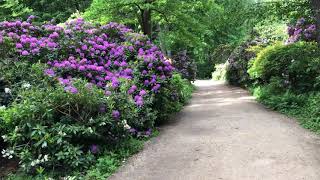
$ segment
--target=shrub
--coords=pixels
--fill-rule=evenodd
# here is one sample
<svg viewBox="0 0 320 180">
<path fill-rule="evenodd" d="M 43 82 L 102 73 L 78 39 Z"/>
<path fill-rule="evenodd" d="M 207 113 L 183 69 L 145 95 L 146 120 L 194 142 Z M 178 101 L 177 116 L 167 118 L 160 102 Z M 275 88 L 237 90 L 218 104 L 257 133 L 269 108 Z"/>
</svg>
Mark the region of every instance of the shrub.
<svg viewBox="0 0 320 180">
<path fill-rule="evenodd" d="M 180 52 L 172 58 L 173 60 L 173 64 L 177 71 L 181 74 L 183 78 L 187 79 L 190 81 L 194 81 L 196 77 L 196 72 L 197 68 L 194 60 L 190 58 L 187 54 L 187 51 L 184 51 Z"/>
<path fill-rule="evenodd" d="M 182 79 L 178 74 L 172 77 L 173 67 L 164 57 L 160 50 L 144 36 L 133 32 L 124 26 L 113 23 L 103 26 L 86 23 L 81 18 L 61 26 L 46 24 L 39 26 L 29 22 L 0 22 L 0 52 L 4 52 L 6 58 L 1 61 L 3 64 L 2 68 L 0 92 L 0 106 L 6 107 L 0 111 L 0 127 L 7 130 L 0 133 L 9 146 L 3 153 L 10 158 L 12 156 L 21 160 L 21 165 L 25 171 L 42 173 L 44 169 L 48 170 L 79 169 L 87 168 L 105 150 L 120 143 L 131 136 L 146 136 L 150 135 L 156 119 L 180 109 L 190 95 L 192 90 L 188 81 Z"/>
<path fill-rule="evenodd" d="M 271 44 L 279 41 L 284 42 L 288 39 L 288 35 L 286 29 L 287 27 L 286 22 L 281 21 L 273 19 L 267 19 L 269 20 L 265 20 L 257 24 L 254 28 L 254 29 L 257 34 L 257 36 L 265 42 L 265 44 Z"/>
<path fill-rule="evenodd" d="M 304 18 L 300 18 L 296 23 L 294 26 L 288 26 L 288 32 L 289 38 L 287 41 L 288 43 L 292 43 L 300 41 L 307 41 L 309 42 L 316 41 L 317 36 L 316 25 L 312 23 L 312 20 L 307 20 Z"/>
<path fill-rule="evenodd" d="M 319 133 L 320 131 L 320 110 L 319 106 L 320 100 L 320 93 L 318 92 L 312 92 L 307 95 L 307 101 L 299 112 L 300 113 L 295 115 L 301 120 L 301 122 L 306 128 L 310 129 Z"/>
<path fill-rule="evenodd" d="M 247 71 L 248 69 L 248 64 L 251 58 L 255 57 L 255 52 L 249 51 L 248 49 L 252 46 L 256 46 L 263 43 L 259 40 L 255 40 L 251 41 L 252 40 L 245 42 L 237 48 L 233 52 L 228 59 L 227 63 L 226 74 L 226 79 L 229 84 L 239 86 L 246 86 L 251 83 L 251 80 Z"/>
<path fill-rule="evenodd" d="M 164 86 L 161 92 L 157 94 L 156 95 L 156 99 L 154 105 L 154 109 L 157 109 L 158 113 L 158 118 L 157 123 L 159 123 L 167 121 L 170 115 L 179 111 L 180 111 L 184 104 L 188 103 L 187 102 L 191 97 L 194 87 L 188 80 L 184 79 L 178 74 L 174 74 L 172 78 L 166 86 Z"/>
<path fill-rule="evenodd" d="M 279 91 L 279 89 L 275 89 L 274 85 L 269 84 L 269 85 L 260 86 L 253 89 L 253 92 L 259 101 L 268 107 L 286 114 L 296 118 L 304 127 L 309 129 L 313 131 L 320 132 L 320 118 L 319 120 L 320 110 L 319 106 L 320 100 L 320 96 L 319 92 L 300 93 L 296 93 L 290 90 L 283 90 Z"/>
<path fill-rule="evenodd" d="M 301 95 L 301 96 L 295 94 L 288 90 L 284 90 L 280 85 L 279 81 L 275 79 L 273 79 L 273 80 L 270 84 L 256 87 L 253 92 L 254 96 L 256 96 L 258 100 L 268 107 L 278 111 L 283 112 L 290 108 L 297 108 L 302 106 L 305 102 L 305 97 Z"/>
<path fill-rule="evenodd" d="M 200 79 L 211 79 L 212 77 L 212 72 L 214 72 L 214 66 L 212 62 L 199 62 L 195 63 L 197 64 L 197 78 Z"/>
<path fill-rule="evenodd" d="M 315 87 L 316 82 L 319 75 L 319 58 L 320 53 L 315 43 L 298 42 L 290 45 L 277 44 L 270 46 L 259 52 L 256 58 L 252 61 L 252 67 L 248 70 L 251 77 L 258 80 L 260 84 L 270 83 L 271 79 L 275 77 L 280 78 L 282 81 L 284 87 L 293 89 L 295 91 L 300 91 L 311 90 L 318 87 Z"/>
<path fill-rule="evenodd" d="M 248 73 L 249 65 L 251 59 L 256 57 L 257 53 L 265 47 L 278 41 L 285 41 L 288 37 L 286 33 L 286 26 L 284 22 L 277 20 L 265 20 L 259 23 L 255 26 L 253 31 L 250 33 L 250 37 L 238 47 L 233 51 L 228 59 L 228 65 L 227 69 L 226 78 L 229 83 L 233 85 L 242 86 L 250 86 L 253 82 L 250 77 Z"/>
<path fill-rule="evenodd" d="M 224 63 L 226 64 L 218 64 L 215 66 L 215 70 L 212 75 L 212 78 L 215 80 L 226 80 L 226 75 L 227 71 L 228 63 Z"/>
</svg>

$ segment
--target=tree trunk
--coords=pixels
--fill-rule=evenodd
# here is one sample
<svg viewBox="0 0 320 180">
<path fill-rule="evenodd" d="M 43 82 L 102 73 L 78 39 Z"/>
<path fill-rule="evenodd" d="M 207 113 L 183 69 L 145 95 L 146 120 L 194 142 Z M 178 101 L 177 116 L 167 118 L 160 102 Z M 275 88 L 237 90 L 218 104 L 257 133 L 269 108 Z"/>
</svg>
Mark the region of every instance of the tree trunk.
<svg viewBox="0 0 320 180">
<path fill-rule="evenodd" d="M 151 40 L 152 36 L 152 10 L 148 7 L 140 8 L 142 7 L 138 6 L 140 11 L 141 16 L 141 20 L 139 21 L 142 28 L 143 33 L 149 37 Z M 144 4 L 147 5 L 151 5 L 155 0 L 144 0 Z"/>
<path fill-rule="evenodd" d="M 143 33 L 151 38 L 152 34 L 152 30 L 151 15 L 151 10 L 147 9 L 146 9 L 142 11 L 142 27 Z"/>
<path fill-rule="evenodd" d="M 317 36 L 317 41 L 320 48 L 320 0 L 311 0 L 312 10 L 313 8 L 316 20 Z"/>
</svg>

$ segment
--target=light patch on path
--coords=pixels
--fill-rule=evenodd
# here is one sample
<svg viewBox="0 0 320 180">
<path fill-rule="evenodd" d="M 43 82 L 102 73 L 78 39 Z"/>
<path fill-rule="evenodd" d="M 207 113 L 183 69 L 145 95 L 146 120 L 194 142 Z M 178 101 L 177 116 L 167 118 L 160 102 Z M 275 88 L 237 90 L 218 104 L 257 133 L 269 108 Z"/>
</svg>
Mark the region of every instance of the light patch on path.
<svg viewBox="0 0 320 180">
<path fill-rule="evenodd" d="M 147 143 L 145 149 L 140 153 L 129 159 L 128 163 L 119 170 L 115 175 L 109 179 L 113 180 L 320 180 L 320 138 L 299 126 L 296 121 L 278 113 L 269 110 L 254 101 L 254 98 L 245 91 L 239 88 L 229 87 L 221 83 L 210 81 L 196 81 L 197 90 L 194 94 L 190 104 L 173 120 L 161 129 L 161 135 Z"/>
</svg>

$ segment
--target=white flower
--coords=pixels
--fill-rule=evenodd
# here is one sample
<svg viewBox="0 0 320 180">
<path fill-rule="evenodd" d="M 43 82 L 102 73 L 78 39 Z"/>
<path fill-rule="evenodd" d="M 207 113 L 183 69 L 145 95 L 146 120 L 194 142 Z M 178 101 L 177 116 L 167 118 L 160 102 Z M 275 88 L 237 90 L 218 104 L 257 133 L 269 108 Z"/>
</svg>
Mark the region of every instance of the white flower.
<svg viewBox="0 0 320 180">
<path fill-rule="evenodd" d="M 14 158 L 13 157 L 14 151 L 12 150 L 6 150 L 4 149 L 0 152 L 2 153 L 2 157 L 10 159 Z"/>
<path fill-rule="evenodd" d="M 8 136 L 4 135 L 2 136 L 1 136 L 5 143 L 7 141 L 7 137 Z"/>
<path fill-rule="evenodd" d="M 63 177 L 63 180 L 75 180 L 77 178 L 74 176 L 66 176 L 68 177 Z"/>
<path fill-rule="evenodd" d="M 124 126 L 125 129 L 130 130 L 131 128 L 131 126 L 127 124 L 127 122 L 128 121 L 124 120 L 122 122 Z"/>
<path fill-rule="evenodd" d="M 43 161 L 48 161 L 48 155 L 45 155 L 43 159 L 45 160 Z"/>
<path fill-rule="evenodd" d="M 33 166 L 35 166 L 36 165 L 34 161 L 32 161 L 30 165 Z"/>
<path fill-rule="evenodd" d="M 28 83 L 24 83 L 22 86 L 22 88 L 28 89 L 32 86 Z"/>
<path fill-rule="evenodd" d="M 35 166 L 41 163 L 41 160 L 37 159 L 33 161 L 32 161 L 30 165 L 33 166 Z"/>
<path fill-rule="evenodd" d="M 0 106 L 0 111 L 3 110 L 7 109 L 6 108 L 6 106 Z"/>
<path fill-rule="evenodd" d="M 103 122 L 98 125 L 100 126 L 105 126 L 106 124 L 107 123 Z"/>
<path fill-rule="evenodd" d="M 4 89 L 6 94 L 11 94 L 11 89 L 10 88 L 6 88 Z"/>
<path fill-rule="evenodd" d="M 92 133 L 94 132 L 92 128 L 90 126 L 88 129 L 89 133 L 93 134 Z"/>
<path fill-rule="evenodd" d="M 57 133 L 61 136 L 65 136 L 68 135 L 64 132 L 60 131 Z"/>
<path fill-rule="evenodd" d="M 130 127 L 127 123 L 125 126 L 124 124 L 124 128 L 128 130 L 130 130 L 131 129 L 131 125 Z"/>
</svg>

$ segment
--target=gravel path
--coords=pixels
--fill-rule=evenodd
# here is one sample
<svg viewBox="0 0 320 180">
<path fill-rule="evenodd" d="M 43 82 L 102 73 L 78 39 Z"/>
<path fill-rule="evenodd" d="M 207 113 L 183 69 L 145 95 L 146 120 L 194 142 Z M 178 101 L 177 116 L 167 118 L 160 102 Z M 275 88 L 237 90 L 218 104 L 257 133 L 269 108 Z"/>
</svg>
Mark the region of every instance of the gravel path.
<svg viewBox="0 0 320 180">
<path fill-rule="evenodd" d="M 209 81 L 196 81 L 197 89 L 190 104 L 169 124 L 161 128 L 161 135 L 147 143 L 145 149 L 140 153 L 129 159 L 127 164 L 114 175 L 110 180 L 320 180 L 320 138 L 299 126 L 294 120 L 267 109 L 255 102 L 253 98 L 245 91 L 241 89 L 227 86 L 221 83 Z"/>
</svg>

